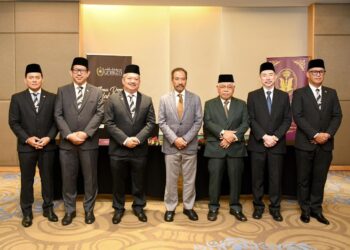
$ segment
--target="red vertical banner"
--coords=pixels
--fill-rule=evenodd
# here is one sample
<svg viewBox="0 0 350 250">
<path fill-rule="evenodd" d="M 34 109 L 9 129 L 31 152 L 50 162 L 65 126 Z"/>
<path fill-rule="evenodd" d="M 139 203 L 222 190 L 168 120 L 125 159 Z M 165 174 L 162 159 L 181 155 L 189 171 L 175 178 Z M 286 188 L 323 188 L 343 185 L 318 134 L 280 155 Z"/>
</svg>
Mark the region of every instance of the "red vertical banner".
<svg viewBox="0 0 350 250">
<path fill-rule="evenodd" d="M 293 96 L 293 91 L 298 88 L 303 87 L 307 85 L 307 81 L 306 74 L 309 57 L 307 56 L 301 56 L 297 57 L 270 57 L 266 59 L 274 65 L 277 77 L 276 79 L 275 86 L 276 88 L 288 93 L 291 101 Z M 295 139 L 296 125 L 293 120 L 290 128 L 287 133 L 286 138 L 288 143 L 293 143 Z"/>
</svg>

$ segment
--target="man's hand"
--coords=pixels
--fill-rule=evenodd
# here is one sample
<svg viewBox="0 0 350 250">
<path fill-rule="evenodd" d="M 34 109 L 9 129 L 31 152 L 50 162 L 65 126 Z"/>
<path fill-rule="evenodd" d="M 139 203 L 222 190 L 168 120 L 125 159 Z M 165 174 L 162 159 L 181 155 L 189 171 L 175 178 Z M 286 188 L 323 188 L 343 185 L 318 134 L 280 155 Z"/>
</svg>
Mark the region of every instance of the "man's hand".
<svg viewBox="0 0 350 250">
<path fill-rule="evenodd" d="M 237 140 L 237 136 L 235 135 L 236 131 L 230 130 L 224 130 L 224 132 L 221 139 L 224 139 L 225 140 L 230 144 L 235 141 Z"/>
<path fill-rule="evenodd" d="M 179 137 L 175 139 L 174 143 L 176 147 L 180 150 L 185 149 L 183 148 L 187 147 L 187 142 L 181 137 Z"/>
<path fill-rule="evenodd" d="M 75 132 L 77 136 L 85 141 L 88 137 L 87 133 L 86 133 L 82 131 L 79 131 Z"/>
<path fill-rule="evenodd" d="M 126 142 L 125 145 L 126 147 L 130 148 L 134 148 L 141 143 L 139 141 L 136 137 L 129 137 Z"/>
<path fill-rule="evenodd" d="M 278 137 L 272 136 L 265 134 L 262 139 L 263 139 L 264 143 L 264 146 L 269 148 L 275 146 L 277 143 L 276 138 Z"/>
<path fill-rule="evenodd" d="M 220 146 L 224 149 L 226 149 L 232 144 L 225 139 L 222 139 L 220 143 Z"/>
<path fill-rule="evenodd" d="M 323 144 L 327 142 L 330 137 L 330 134 L 326 133 L 318 133 L 318 134 L 314 139 L 313 141 L 317 144 Z"/>
<path fill-rule="evenodd" d="M 77 132 L 73 133 L 72 133 L 67 136 L 67 138 L 72 144 L 76 145 L 80 145 L 85 142 L 85 139 L 80 138 L 77 134 Z"/>
<path fill-rule="evenodd" d="M 45 137 L 41 138 L 38 142 L 38 143 L 41 147 L 42 148 L 46 146 L 50 141 L 51 139 L 48 137 Z"/>
<path fill-rule="evenodd" d="M 26 141 L 26 143 L 33 147 L 33 148 L 38 149 L 42 149 L 42 146 L 38 143 L 40 140 L 41 139 L 35 136 L 31 136 L 33 137 L 29 137 Z"/>
</svg>

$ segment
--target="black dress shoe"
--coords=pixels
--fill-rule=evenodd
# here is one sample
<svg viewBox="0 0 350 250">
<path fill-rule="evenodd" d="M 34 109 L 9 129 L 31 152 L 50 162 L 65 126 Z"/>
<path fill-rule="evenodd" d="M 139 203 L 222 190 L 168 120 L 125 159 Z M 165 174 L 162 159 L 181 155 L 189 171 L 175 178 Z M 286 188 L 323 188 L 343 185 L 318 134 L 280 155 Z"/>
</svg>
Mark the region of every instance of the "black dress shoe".
<svg viewBox="0 0 350 250">
<path fill-rule="evenodd" d="M 196 212 L 192 209 L 183 209 L 183 213 L 187 216 L 188 216 L 189 219 L 193 221 L 197 221 L 198 220 L 198 216 Z"/>
<path fill-rule="evenodd" d="M 113 225 L 114 224 L 118 224 L 120 223 L 122 218 L 124 214 L 124 210 L 115 210 L 112 220 Z"/>
<path fill-rule="evenodd" d="M 85 222 L 86 224 L 90 224 L 94 223 L 95 219 L 95 217 L 93 211 L 89 212 L 86 212 L 85 215 Z"/>
<path fill-rule="evenodd" d="M 331 223 L 323 216 L 322 212 L 318 213 L 315 213 L 311 212 L 310 215 L 312 217 L 318 219 L 316 220 L 323 224 L 328 225 Z"/>
<path fill-rule="evenodd" d="M 65 213 L 64 218 L 62 220 L 62 225 L 64 226 L 68 225 L 72 223 L 73 219 L 74 218 L 76 217 L 76 213 L 75 211 L 71 213 Z"/>
<path fill-rule="evenodd" d="M 49 209 L 45 209 L 43 212 L 43 216 L 47 218 L 48 218 L 48 220 L 52 222 L 56 222 L 58 221 L 58 217 L 57 216 L 54 212 L 53 208 L 47 208 Z"/>
<path fill-rule="evenodd" d="M 209 209 L 208 213 L 207 218 L 209 221 L 216 221 L 217 219 L 218 210 L 213 210 Z"/>
<path fill-rule="evenodd" d="M 262 215 L 264 211 L 263 209 L 254 209 L 254 211 L 252 217 L 255 219 L 261 219 L 262 217 Z"/>
<path fill-rule="evenodd" d="M 272 211 L 271 209 L 270 213 L 274 220 L 279 222 L 283 221 L 283 218 L 279 210 L 276 210 Z"/>
<path fill-rule="evenodd" d="M 137 217 L 139 221 L 143 222 L 147 222 L 147 217 L 143 210 L 139 211 L 135 211 L 134 209 L 134 213 L 136 217 Z"/>
<path fill-rule="evenodd" d="M 164 220 L 167 222 L 172 222 L 174 220 L 175 212 L 173 211 L 166 211 L 164 216 Z"/>
<path fill-rule="evenodd" d="M 33 217 L 32 215 L 25 215 L 27 216 L 23 216 L 22 221 L 22 226 L 25 227 L 30 227 L 32 225 L 32 221 Z"/>
<path fill-rule="evenodd" d="M 236 219 L 243 222 L 247 221 L 247 219 L 245 215 L 240 211 L 237 211 L 233 209 L 230 209 L 230 214 L 234 216 L 235 216 Z"/>
<path fill-rule="evenodd" d="M 300 220 L 305 223 L 309 223 L 310 221 L 310 214 L 305 212 L 302 212 L 301 217 L 300 215 Z"/>
</svg>

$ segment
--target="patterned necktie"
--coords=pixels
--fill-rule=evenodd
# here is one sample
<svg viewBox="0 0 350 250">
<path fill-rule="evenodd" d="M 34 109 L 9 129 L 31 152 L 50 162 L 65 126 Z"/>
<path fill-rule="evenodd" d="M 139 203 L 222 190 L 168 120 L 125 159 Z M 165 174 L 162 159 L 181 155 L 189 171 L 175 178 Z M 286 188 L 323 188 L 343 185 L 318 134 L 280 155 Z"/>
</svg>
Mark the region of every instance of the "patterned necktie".
<svg viewBox="0 0 350 250">
<path fill-rule="evenodd" d="M 272 104 L 271 96 L 269 95 L 271 95 L 271 91 L 267 91 L 266 94 L 267 92 L 267 105 L 269 114 L 271 114 L 271 110 Z"/>
<path fill-rule="evenodd" d="M 226 118 L 228 118 L 228 104 L 230 103 L 229 100 L 225 100 L 224 103 L 224 109 Z"/>
<path fill-rule="evenodd" d="M 84 87 L 80 86 L 76 88 L 78 89 L 77 99 L 77 103 L 78 109 L 80 109 L 82 104 L 83 98 L 83 88 Z"/>
<path fill-rule="evenodd" d="M 320 89 L 316 88 L 316 99 L 318 106 L 319 110 L 321 110 L 322 99 L 321 96 Z"/>
<path fill-rule="evenodd" d="M 183 113 L 183 101 L 182 94 L 178 94 L 179 99 L 178 101 L 177 110 L 179 118 L 180 119 L 182 119 Z"/>
<path fill-rule="evenodd" d="M 134 117 L 135 112 L 135 108 L 134 95 L 128 95 L 130 101 L 129 102 L 129 106 L 132 117 Z"/>
<path fill-rule="evenodd" d="M 38 97 L 39 93 L 32 93 L 33 97 L 34 97 L 33 101 L 36 112 L 37 113 L 38 113 L 39 107 L 39 98 Z"/>
</svg>

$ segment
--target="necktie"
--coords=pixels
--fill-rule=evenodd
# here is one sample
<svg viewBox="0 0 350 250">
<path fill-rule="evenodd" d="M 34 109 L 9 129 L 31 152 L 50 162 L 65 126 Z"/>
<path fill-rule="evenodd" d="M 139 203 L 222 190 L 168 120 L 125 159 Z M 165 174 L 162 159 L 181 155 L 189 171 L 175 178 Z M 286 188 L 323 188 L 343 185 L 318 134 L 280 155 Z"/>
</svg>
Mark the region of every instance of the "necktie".
<svg viewBox="0 0 350 250">
<path fill-rule="evenodd" d="M 33 101 L 36 112 L 38 113 L 39 105 L 39 98 L 38 97 L 39 93 L 32 93 L 33 97 L 34 97 Z"/>
<path fill-rule="evenodd" d="M 128 95 L 129 99 L 129 106 L 132 117 L 134 117 L 135 112 L 135 108 L 134 95 Z"/>
<path fill-rule="evenodd" d="M 179 99 L 178 101 L 177 110 L 179 118 L 182 119 L 183 111 L 183 101 L 182 94 L 178 94 Z"/>
<path fill-rule="evenodd" d="M 320 89 L 317 88 L 316 91 L 316 99 L 318 106 L 319 110 L 321 110 L 321 106 L 322 102 L 321 97 Z"/>
<path fill-rule="evenodd" d="M 83 98 L 83 88 L 84 87 L 80 86 L 76 88 L 78 89 L 77 99 L 77 103 L 78 109 L 80 109 L 82 104 Z"/>
<path fill-rule="evenodd" d="M 225 100 L 224 103 L 224 109 L 226 118 L 228 118 L 228 108 L 229 100 Z"/>
<path fill-rule="evenodd" d="M 269 114 L 271 114 L 272 101 L 271 98 L 271 91 L 267 91 L 266 94 L 267 92 L 267 105 Z"/>
</svg>

